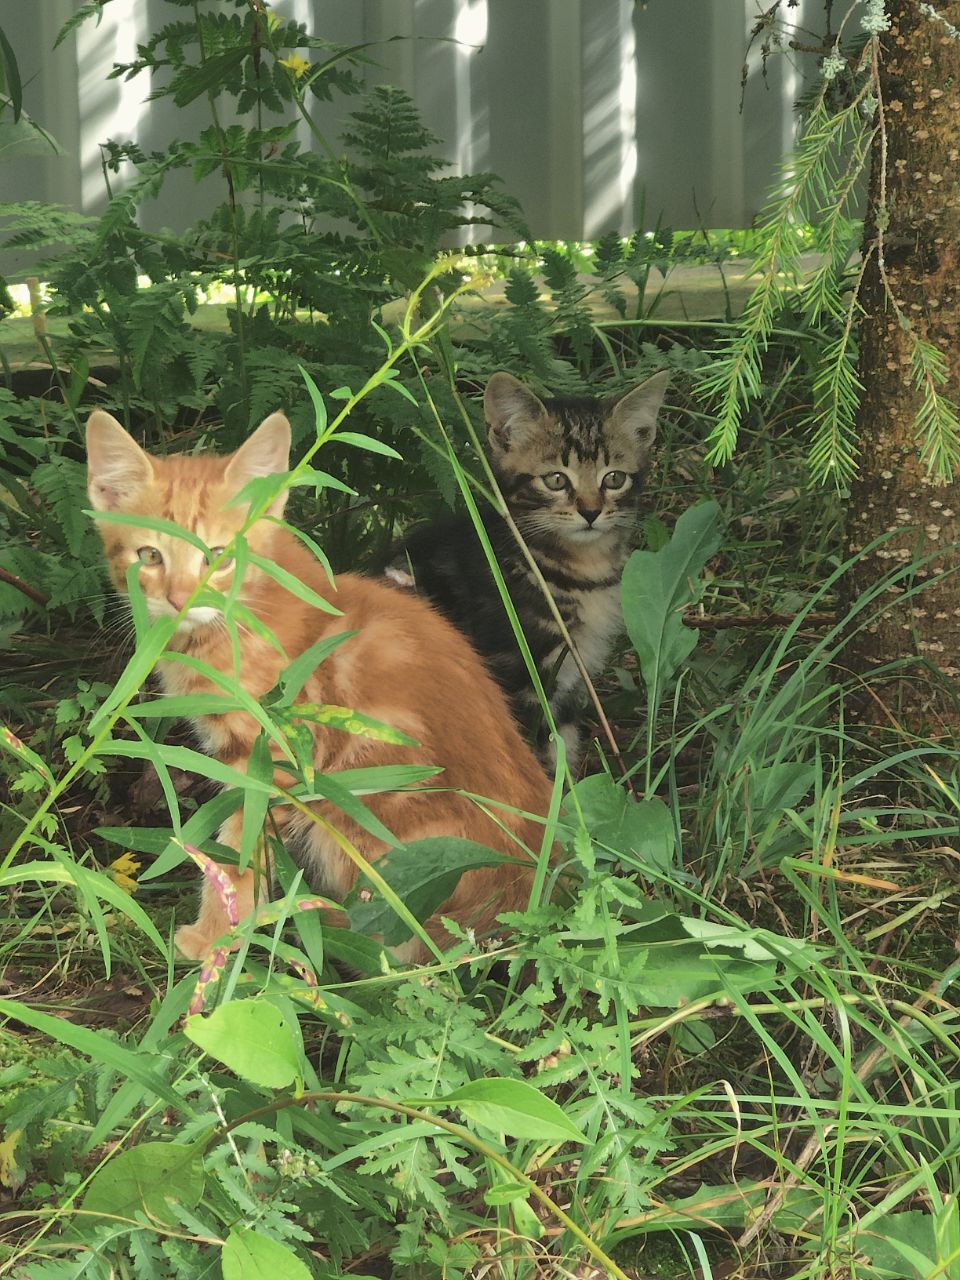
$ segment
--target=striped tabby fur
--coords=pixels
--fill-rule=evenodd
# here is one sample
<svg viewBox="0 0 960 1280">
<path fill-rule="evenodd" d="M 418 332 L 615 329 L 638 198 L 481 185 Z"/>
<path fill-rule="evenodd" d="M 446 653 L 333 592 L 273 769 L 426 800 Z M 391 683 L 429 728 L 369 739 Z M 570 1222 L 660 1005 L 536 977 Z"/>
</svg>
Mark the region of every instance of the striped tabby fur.
<svg viewBox="0 0 960 1280">
<path fill-rule="evenodd" d="M 669 375 L 661 372 L 612 404 L 586 398 L 540 399 L 515 378 L 503 372 L 492 375 L 483 398 L 492 464 L 508 507 L 532 553 L 591 677 L 600 674 L 621 624 L 619 587 L 622 568 L 633 543 L 639 500 L 656 432 L 656 423 Z M 398 582 L 412 582 L 470 638 L 510 700 L 518 720 L 535 736 L 542 757 L 549 762 L 555 754 L 545 743 L 541 711 L 480 543 L 468 516 L 454 516 L 417 529 L 407 538 L 390 573 Z M 545 687 L 573 769 L 582 756 L 582 733 L 578 723 L 586 698 L 583 683 L 537 583 L 505 522 L 490 509 L 482 516 Z"/>
</svg>

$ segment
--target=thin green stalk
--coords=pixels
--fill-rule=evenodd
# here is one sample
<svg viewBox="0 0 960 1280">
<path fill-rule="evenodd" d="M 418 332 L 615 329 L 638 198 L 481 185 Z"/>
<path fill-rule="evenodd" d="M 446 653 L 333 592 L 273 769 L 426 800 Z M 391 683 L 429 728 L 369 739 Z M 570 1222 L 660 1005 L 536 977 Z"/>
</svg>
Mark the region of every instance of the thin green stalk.
<svg viewBox="0 0 960 1280">
<path fill-rule="evenodd" d="M 626 1274 L 536 1182 L 494 1148 L 465 1129 L 419 1108 L 365 1095 L 326 1090 L 304 1092 L 298 1096 L 279 1099 L 265 1106 L 246 1113 L 215 1132 L 214 1138 L 220 1140 L 237 1127 L 291 1106 L 300 1106 L 319 1101 L 351 1104 L 363 1107 L 383 1109 L 416 1120 L 432 1124 L 464 1142 L 480 1155 L 503 1170 L 511 1179 L 522 1184 L 529 1195 L 533 1195 L 550 1215 L 571 1233 L 587 1250 L 593 1259 L 617 1280 L 631 1280 Z"/>
<path fill-rule="evenodd" d="M 238 356 L 241 398 L 246 406 L 248 396 L 248 387 L 246 353 L 245 314 L 243 304 L 243 288 L 240 265 L 240 247 L 236 193 L 231 166 L 226 157 L 225 138 L 216 104 L 215 94 L 212 88 L 206 93 L 223 160 L 223 169 L 227 184 L 228 206 L 230 212 L 232 255 L 232 270 L 236 303 Z M 207 62 L 198 0 L 193 0 L 192 4 L 202 65 Z"/>
<path fill-rule="evenodd" d="M 64 402 L 70 413 L 78 432 L 82 434 L 83 427 L 75 408 L 71 401 L 66 385 L 62 377 L 56 357 L 49 339 L 45 333 L 37 332 L 36 337 L 46 356 L 55 380 L 61 392 Z"/>
</svg>

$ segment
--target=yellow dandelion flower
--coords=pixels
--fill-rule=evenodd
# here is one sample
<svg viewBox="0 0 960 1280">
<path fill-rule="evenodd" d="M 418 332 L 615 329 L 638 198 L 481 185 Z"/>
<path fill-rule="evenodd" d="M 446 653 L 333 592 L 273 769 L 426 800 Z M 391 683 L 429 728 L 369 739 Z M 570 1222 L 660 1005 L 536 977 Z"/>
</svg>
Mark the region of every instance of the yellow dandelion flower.
<svg viewBox="0 0 960 1280">
<path fill-rule="evenodd" d="M 132 896 L 136 891 L 138 886 L 136 877 L 141 865 L 140 861 L 135 858 L 131 852 L 125 852 L 107 866 L 107 872 L 118 886 L 125 892 Z"/>
<path fill-rule="evenodd" d="M 291 74 L 294 78 L 298 80 L 304 77 L 311 68 L 310 62 L 299 55 L 299 54 L 295 53 L 284 59 L 279 59 L 279 65 L 285 67 Z"/>
</svg>

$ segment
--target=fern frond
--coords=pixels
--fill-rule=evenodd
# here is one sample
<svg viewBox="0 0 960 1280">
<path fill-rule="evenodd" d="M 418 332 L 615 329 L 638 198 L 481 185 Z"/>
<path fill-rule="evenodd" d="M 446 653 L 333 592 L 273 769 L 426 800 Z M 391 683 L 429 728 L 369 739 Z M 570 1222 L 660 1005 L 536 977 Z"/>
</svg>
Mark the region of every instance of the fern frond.
<svg viewBox="0 0 960 1280">
<path fill-rule="evenodd" d="M 960 423 L 957 405 L 939 391 L 948 380 L 948 371 L 944 354 L 933 343 L 914 334 L 911 356 L 911 377 L 922 398 L 913 423 L 921 446 L 921 458 L 926 463 L 928 472 L 944 483 L 951 482 L 960 472 Z"/>
<path fill-rule="evenodd" d="M 852 478 L 856 468 L 856 415 L 863 389 L 856 370 L 857 351 L 850 326 L 846 326 L 841 336 L 826 347 L 819 371 L 814 381 L 814 410 L 810 419 L 813 428 L 809 456 L 809 463 L 814 480 L 822 482 L 830 480 L 840 489 L 845 487 Z"/>
<path fill-rule="evenodd" d="M 792 157 L 787 163 L 759 227 L 761 246 L 753 267 L 760 278 L 749 299 L 739 321 L 737 332 L 723 345 L 701 381 L 701 393 L 717 403 L 717 420 L 709 438 L 708 461 L 725 462 L 732 456 L 737 441 L 744 404 L 760 392 L 762 356 L 767 349 L 777 314 L 783 306 L 788 289 L 796 290 L 800 252 L 806 247 L 799 234 L 800 225 L 814 217 L 831 195 L 837 176 L 837 158 L 848 144 L 850 133 L 862 134 L 865 127 L 859 114 L 860 95 L 842 111 L 832 115 L 821 102 L 812 111 Z"/>
</svg>

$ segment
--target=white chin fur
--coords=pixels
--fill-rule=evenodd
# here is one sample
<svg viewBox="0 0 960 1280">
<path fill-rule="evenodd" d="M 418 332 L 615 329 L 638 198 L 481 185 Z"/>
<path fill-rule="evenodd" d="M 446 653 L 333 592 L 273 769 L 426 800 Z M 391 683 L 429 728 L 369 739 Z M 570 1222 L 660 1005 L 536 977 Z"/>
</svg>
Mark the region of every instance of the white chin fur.
<svg viewBox="0 0 960 1280">
<path fill-rule="evenodd" d="M 214 621 L 219 615 L 219 611 L 209 606 L 195 606 L 188 610 L 178 624 L 177 631 L 182 632 L 190 631 L 198 627 Z M 148 610 L 151 617 L 170 616 L 175 616 L 177 611 L 167 604 L 148 601 Z"/>
<path fill-rule="evenodd" d="M 593 540 L 612 531 L 606 528 L 588 527 L 584 526 L 576 529 L 567 530 L 565 536 L 577 541 L 584 541 Z"/>
<path fill-rule="evenodd" d="M 179 624 L 178 630 L 192 629 L 212 622 L 219 616 L 218 610 L 208 606 L 197 606 L 188 610 Z"/>
</svg>

